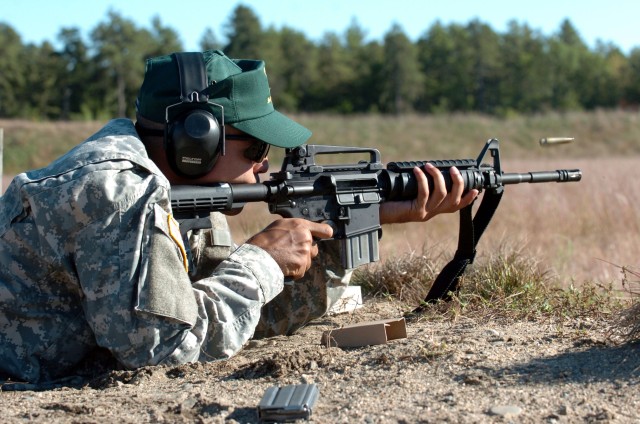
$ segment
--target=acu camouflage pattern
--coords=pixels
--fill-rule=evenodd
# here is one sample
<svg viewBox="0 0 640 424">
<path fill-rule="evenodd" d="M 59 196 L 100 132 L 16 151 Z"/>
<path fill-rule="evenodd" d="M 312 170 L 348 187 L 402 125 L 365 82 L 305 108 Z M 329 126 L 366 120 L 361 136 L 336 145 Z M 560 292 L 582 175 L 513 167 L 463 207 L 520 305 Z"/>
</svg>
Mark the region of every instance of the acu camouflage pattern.
<svg viewBox="0 0 640 424">
<path fill-rule="evenodd" d="M 301 280 L 291 281 L 284 285 L 284 289 L 274 299 L 263 306 L 259 324 L 253 338 L 261 338 L 279 335 L 290 335 L 314 319 L 325 315 L 332 306 L 341 300 L 343 293 L 350 281 L 352 270 L 345 270 L 340 259 L 340 245 L 338 241 L 330 240 L 318 243 L 319 255 L 314 258 L 310 269 Z M 209 275 L 223 261 L 234 248 L 226 219 L 222 214 L 214 212 L 210 216 L 214 229 L 205 231 L 199 230 L 192 234 L 190 240 L 194 259 L 196 262 L 194 276 Z"/>
<path fill-rule="evenodd" d="M 253 333 L 259 319 L 261 306 L 282 290 L 283 276 L 274 260 L 261 249 L 248 245 L 239 247 L 210 276 L 191 283 L 184 268 L 179 247 L 170 235 L 168 182 L 149 160 L 130 120 L 114 120 L 98 133 L 47 167 L 17 176 L 0 201 L 0 374 L 19 380 L 44 381 L 67 374 L 71 368 L 96 347 L 107 348 L 123 366 L 130 368 L 163 363 L 168 364 L 228 357 L 237 352 Z"/>
<path fill-rule="evenodd" d="M 254 338 L 261 338 L 284 334 L 289 335 L 313 320 L 326 314 L 333 305 L 342 301 L 342 296 L 351 279 L 352 270 L 346 270 L 342 265 L 340 254 L 340 243 L 336 240 L 318 242 L 319 254 L 314 259 L 311 267 L 302 279 L 284 285 L 284 289 L 274 299 L 263 306 L 259 324 L 255 331 Z"/>
<path fill-rule="evenodd" d="M 131 121 L 119 118 L 45 168 L 17 175 L 0 201 L 0 378 L 36 382 L 49 380 L 66 375 L 84 358 L 97 348 L 106 348 L 123 366 L 130 368 L 158 364 L 171 364 L 227 358 L 237 352 L 252 337 L 257 325 L 259 335 L 290 333 L 314 317 L 322 315 L 330 303 L 331 285 L 349 273 L 335 273 L 318 268 L 327 265 L 318 263 L 308 280 L 283 290 L 283 276 L 278 266 L 267 253 L 252 245 L 233 246 L 222 234 L 228 232 L 219 216 L 210 235 L 193 236 L 194 255 L 186 248 L 194 267 L 191 280 L 184 268 L 180 245 L 172 238 L 168 181 L 148 158 Z M 214 239 L 226 241 L 215 245 Z"/>
</svg>

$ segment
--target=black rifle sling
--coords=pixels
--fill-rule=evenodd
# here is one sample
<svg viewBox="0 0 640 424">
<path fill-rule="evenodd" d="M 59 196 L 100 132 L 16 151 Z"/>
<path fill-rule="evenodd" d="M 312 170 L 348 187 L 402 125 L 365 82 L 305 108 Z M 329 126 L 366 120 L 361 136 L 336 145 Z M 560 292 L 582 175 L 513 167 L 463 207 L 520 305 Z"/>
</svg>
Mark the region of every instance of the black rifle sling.
<svg viewBox="0 0 640 424">
<path fill-rule="evenodd" d="M 444 267 L 435 280 L 424 301 L 426 303 L 433 303 L 440 299 L 445 300 L 450 300 L 450 294 L 458 289 L 459 280 L 468 265 L 473 262 L 476 254 L 476 246 L 492 218 L 498 206 L 503 194 L 503 186 L 495 189 L 486 191 L 476 214 L 472 218 L 472 204 L 460 210 L 460 229 L 457 250 L 452 260 Z M 412 312 L 418 313 L 424 309 L 420 306 Z"/>
</svg>

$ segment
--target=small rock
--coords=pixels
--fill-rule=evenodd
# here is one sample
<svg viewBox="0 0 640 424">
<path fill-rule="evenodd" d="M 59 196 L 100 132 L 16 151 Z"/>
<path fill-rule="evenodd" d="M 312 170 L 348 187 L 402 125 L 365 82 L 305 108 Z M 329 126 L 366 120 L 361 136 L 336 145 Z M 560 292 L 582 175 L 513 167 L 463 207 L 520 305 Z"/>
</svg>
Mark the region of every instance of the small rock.
<svg viewBox="0 0 640 424">
<path fill-rule="evenodd" d="M 454 394 L 451 392 L 447 392 L 442 398 L 442 402 L 446 403 L 450 405 L 455 405 L 456 403 Z"/>
<path fill-rule="evenodd" d="M 260 347 L 264 345 L 266 343 L 262 340 L 258 340 L 252 339 L 254 340 L 250 340 L 245 346 L 245 349 L 251 349 Z"/>
<path fill-rule="evenodd" d="M 198 403 L 198 399 L 197 399 L 193 397 L 190 397 L 186 399 L 180 404 L 180 411 L 184 412 L 193 409 L 196 404 Z"/>
<path fill-rule="evenodd" d="M 513 405 L 497 405 L 492 407 L 491 407 L 489 411 L 491 415 L 496 415 L 504 417 L 515 416 L 519 415 L 522 411 L 520 407 Z"/>
<path fill-rule="evenodd" d="M 466 385 L 481 385 L 483 384 L 483 380 L 478 376 L 468 375 L 463 377 L 463 383 Z"/>
<path fill-rule="evenodd" d="M 604 407 L 594 413 L 590 414 L 587 415 L 587 421 L 592 422 L 593 420 L 600 421 L 610 421 L 615 419 L 616 415 L 605 407 Z"/>
<path fill-rule="evenodd" d="M 558 409 L 557 413 L 560 415 L 565 416 L 569 414 L 570 410 L 569 406 L 565 405 L 561 405 Z"/>
<path fill-rule="evenodd" d="M 494 337 L 500 337 L 500 333 L 497 330 L 493 329 L 487 329 L 486 331 L 489 336 Z"/>
</svg>

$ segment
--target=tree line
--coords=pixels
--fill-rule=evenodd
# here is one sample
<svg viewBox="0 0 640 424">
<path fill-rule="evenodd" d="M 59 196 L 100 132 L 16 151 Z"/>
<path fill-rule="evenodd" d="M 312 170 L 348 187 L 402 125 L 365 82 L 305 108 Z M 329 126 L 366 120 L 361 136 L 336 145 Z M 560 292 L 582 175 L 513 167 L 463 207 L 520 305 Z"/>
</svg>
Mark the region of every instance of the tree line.
<svg viewBox="0 0 640 424">
<path fill-rule="evenodd" d="M 220 49 L 233 58 L 258 58 L 266 61 L 274 102 L 278 108 L 290 112 L 374 113 L 397 114 L 411 112 L 428 113 L 475 112 L 504 116 L 511 114 L 627 107 L 635 107 L 640 101 L 640 47 L 627 54 L 611 43 L 598 42 L 594 49 L 588 46 L 568 19 L 562 22 L 556 33 L 546 36 L 524 23 L 511 21 L 503 34 L 477 19 L 464 24 L 433 23 L 415 43 L 404 32 L 401 26 L 394 24 L 380 41 L 366 41 L 366 31 L 355 21 L 341 34 L 329 32 L 319 41 L 312 41 L 302 32 L 286 27 L 264 27 L 251 8 L 240 5 L 234 9 L 224 27 L 225 44 L 220 42 L 212 29 L 206 28 L 200 41 L 200 49 Z M 8 24 L 0 22 L 0 117 L 56 120 L 97 119 L 135 115 L 135 98 L 143 77 L 146 58 L 183 50 L 178 33 L 155 17 L 148 29 L 111 10 L 104 20 L 91 30 L 88 41 L 84 40 L 78 28 L 62 28 L 57 35 L 59 49 L 47 40 L 40 45 L 24 44 L 19 34 Z"/>
</svg>

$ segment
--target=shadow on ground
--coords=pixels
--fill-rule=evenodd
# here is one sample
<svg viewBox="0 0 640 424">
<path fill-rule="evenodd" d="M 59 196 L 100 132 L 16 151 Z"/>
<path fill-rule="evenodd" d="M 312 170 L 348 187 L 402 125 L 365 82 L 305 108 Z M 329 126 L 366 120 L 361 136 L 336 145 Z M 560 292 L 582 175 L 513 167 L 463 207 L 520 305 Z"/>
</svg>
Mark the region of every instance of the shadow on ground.
<svg viewBox="0 0 640 424">
<path fill-rule="evenodd" d="M 606 345 L 602 343 L 594 343 L 588 341 L 578 341 L 571 350 L 552 356 L 535 358 L 530 361 L 492 370 L 488 373 L 501 378 L 507 377 L 516 378 L 520 383 L 533 384 L 578 383 L 608 382 L 629 385 L 640 385 L 640 342 L 633 342 L 620 345 Z"/>
</svg>

